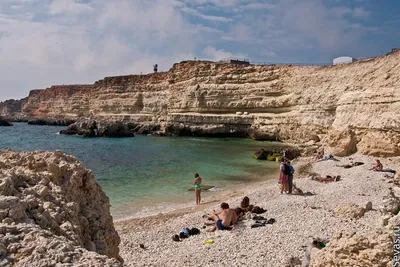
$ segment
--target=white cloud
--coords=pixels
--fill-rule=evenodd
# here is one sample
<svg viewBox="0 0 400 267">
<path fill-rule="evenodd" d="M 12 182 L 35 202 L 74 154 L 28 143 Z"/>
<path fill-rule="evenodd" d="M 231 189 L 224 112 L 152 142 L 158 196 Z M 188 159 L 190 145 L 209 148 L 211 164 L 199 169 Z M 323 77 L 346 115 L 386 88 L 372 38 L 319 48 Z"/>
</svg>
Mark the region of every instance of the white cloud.
<svg viewBox="0 0 400 267">
<path fill-rule="evenodd" d="M 261 54 L 269 58 L 274 57 L 278 56 L 277 55 L 275 52 L 267 50 L 262 50 Z"/>
<path fill-rule="evenodd" d="M 371 12 L 360 6 L 349 5 L 347 1 L 303 0 L 283 0 L 277 1 L 253 0 L 77 0 L 0 0 L 0 74 L 0 100 L 26 96 L 30 89 L 47 87 L 53 84 L 84 83 L 91 83 L 105 76 L 152 72 L 152 65 L 157 62 L 161 70 L 167 70 L 177 61 L 206 56 L 214 61 L 229 57 L 251 57 L 255 60 L 262 61 L 272 57 L 276 62 L 285 58 L 286 51 L 296 51 L 295 56 L 319 57 L 310 52 L 319 51 L 339 54 L 342 50 L 358 51 L 364 35 L 372 31 L 378 34 L 377 28 L 365 25 L 365 21 L 370 18 Z M 394 22 L 388 26 L 392 31 L 398 23 Z"/>
<path fill-rule="evenodd" d="M 243 1 L 244 0 L 185 0 L 186 3 L 188 3 L 196 5 L 203 5 L 207 4 L 214 5 L 218 7 L 226 7 L 224 8 L 230 7 L 234 7 L 238 5 L 239 3 Z"/>
<path fill-rule="evenodd" d="M 74 0 L 53 0 L 50 5 L 49 8 L 49 13 L 52 15 L 56 15 L 62 13 L 76 14 L 90 12 L 94 11 L 94 9 L 88 4 L 80 3 Z"/>
<path fill-rule="evenodd" d="M 221 16 L 206 15 L 194 9 L 186 7 L 185 7 L 180 10 L 191 15 L 193 15 L 202 18 L 202 19 L 217 22 L 231 22 L 232 20 L 232 19 Z"/>
<path fill-rule="evenodd" d="M 216 61 L 222 60 L 228 58 L 234 57 L 235 58 L 246 58 L 246 55 L 241 53 L 236 54 L 226 51 L 225 51 L 222 49 L 216 49 L 216 48 L 211 46 L 207 46 L 203 51 L 206 56 L 211 60 Z"/>
<path fill-rule="evenodd" d="M 370 16 L 371 12 L 364 9 L 365 8 L 360 7 L 358 8 L 354 8 L 352 13 L 354 17 L 362 18 L 366 18 Z"/>
</svg>

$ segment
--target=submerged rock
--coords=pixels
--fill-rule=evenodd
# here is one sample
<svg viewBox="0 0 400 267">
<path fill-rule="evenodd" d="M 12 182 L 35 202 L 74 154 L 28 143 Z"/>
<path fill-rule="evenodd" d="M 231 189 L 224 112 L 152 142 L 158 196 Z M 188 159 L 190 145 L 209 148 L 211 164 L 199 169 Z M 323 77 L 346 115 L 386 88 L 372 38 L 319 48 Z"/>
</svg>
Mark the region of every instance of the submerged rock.
<svg viewBox="0 0 400 267">
<path fill-rule="evenodd" d="M 274 161 L 279 160 L 283 157 L 288 158 L 286 159 L 292 160 L 300 156 L 300 150 L 294 147 L 286 147 L 282 148 L 272 148 L 266 149 L 262 148 L 255 152 L 253 156 L 256 159 L 261 160 L 265 160 Z"/>
<path fill-rule="evenodd" d="M 114 227 L 112 218 L 110 214 L 110 204 L 108 198 L 96 182 L 91 171 L 83 166 L 78 160 L 59 151 L 53 152 L 42 152 L 20 153 L 9 150 L 0 152 L 0 255 L 0 266 L 55 266 L 61 264 L 70 264 L 67 266 L 122 266 L 122 260 L 119 254 L 119 247 L 120 239 Z"/>
</svg>

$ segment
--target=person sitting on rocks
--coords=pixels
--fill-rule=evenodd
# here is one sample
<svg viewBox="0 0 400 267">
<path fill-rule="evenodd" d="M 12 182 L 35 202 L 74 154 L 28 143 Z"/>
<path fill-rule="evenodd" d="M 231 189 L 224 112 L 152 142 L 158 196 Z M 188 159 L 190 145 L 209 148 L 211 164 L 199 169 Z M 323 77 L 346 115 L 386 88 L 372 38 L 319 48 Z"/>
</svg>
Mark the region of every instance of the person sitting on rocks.
<svg viewBox="0 0 400 267">
<path fill-rule="evenodd" d="M 238 208 L 235 208 L 236 216 L 237 214 L 237 221 L 240 221 L 244 219 L 245 212 L 240 207 L 236 207 Z"/>
<path fill-rule="evenodd" d="M 245 196 L 242 201 L 240 205 L 240 209 L 244 210 L 242 211 L 245 212 L 249 211 L 249 207 L 250 203 L 249 202 L 249 198 L 246 196 Z"/>
<path fill-rule="evenodd" d="M 212 232 L 218 229 L 221 230 L 233 230 L 237 222 L 237 215 L 235 211 L 235 210 L 229 208 L 229 204 L 225 203 L 221 203 L 221 211 L 215 212 L 213 214 L 206 216 L 210 219 L 214 221 L 215 222 L 210 223 L 206 223 L 206 225 L 215 225 L 210 229 L 206 231 L 211 232 Z"/>
<path fill-rule="evenodd" d="M 379 159 L 376 159 L 376 161 L 372 168 L 370 170 L 378 171 L 382 171 L 383 170 L 383 166 Z"/>
</svg>

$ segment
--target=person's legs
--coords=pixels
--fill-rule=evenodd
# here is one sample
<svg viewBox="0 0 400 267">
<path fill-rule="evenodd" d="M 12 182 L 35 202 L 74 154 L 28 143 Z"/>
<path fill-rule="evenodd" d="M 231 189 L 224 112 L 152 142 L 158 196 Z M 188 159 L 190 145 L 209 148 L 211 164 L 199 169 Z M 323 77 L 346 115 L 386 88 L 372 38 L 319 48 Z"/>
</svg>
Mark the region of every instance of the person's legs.
<svg viewBox="0 0 400 267">
<path fill-rule="evenodd" d="M 200 199 L 199 201 L 200 197 L 200 190 L 195 190 L 196 200 L 196 205 L 199 205 L 200 203 Z"/>
<path fill-rule="evenodd" d="M 290 195 L 292 193 L 292 189 L 293 177 L 291 174 L 288 178 L 288 189 Z"/>
<path fill-rule="evenodd" d="M 198 201 L 200 205 L 201 203 L 201 189 L 197 191 L 199 191 L 199 200 Z"/>
<path fill-rule="evenodd" d="M 220 219 L 218 215 L 214 214 L 211 214 L 204 216 L 208 219 L 210 219 L 214 221 L 212 224 L 213 224 L 218 220 Z"/>
</svg>

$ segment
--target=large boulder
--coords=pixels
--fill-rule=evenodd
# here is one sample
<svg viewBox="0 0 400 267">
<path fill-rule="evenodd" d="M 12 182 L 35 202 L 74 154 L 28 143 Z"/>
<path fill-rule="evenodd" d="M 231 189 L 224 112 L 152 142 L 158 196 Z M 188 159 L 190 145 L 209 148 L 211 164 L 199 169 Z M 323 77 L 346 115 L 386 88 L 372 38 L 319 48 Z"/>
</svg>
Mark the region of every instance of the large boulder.
<svg viewBox="0 0 400 267">
<path fill-rule="evenodd" d="M 294 147 L 270 147 L 265 149 L 263 148 L 260 149 L 253 154 L 253 157 L 258 160 L 267 160 L 274 161 L 277 159 L 281 159 L 279 158 L 284 157 L 290 160 L 292 160 L 300 156 L 300 150 Z"/>
<path fill-rule="evenodd" d="M 12 126 L 14 125 L 10 122 L 6 120 L 0 118 L 0 126 Z"/>
<path fill-rule="evenodd" d="M 335 212 L 337 215 L 351 218 L 359 218 L 363 217 L 366 211 L 364 208 L 357 205 L 353 203 L 344 203 L 346 204 L 339 205 L 335 210 Z"/>
<path fill-rule="evenodd" d="M 252 128 L 250 129 L 249 129 L 248 133 L 251 138 L 258 141 L 278 141 L 280 140 L 279 135 L 279 131 L 278 133 L 277 129 L 268 129 L 261 130 L 263 129 L 256 129 Z"/>
<path fill-rule="evenodd" d="M 9 150 L 0 152 L 0 266 L 57 266 L 64 264 L 71 266 L 122 266 L 122 260 L 119 254 L 119 247 L 120 239 L 114 227 L 112 218 L 110 214 L 110 203 L 102 188 L 97 184 L 91 171 L 83 166 L 75 157 L 66 155 L 60 151 L 48 152 L 19 153 Z"/>
<path fill-rule="evenodd" d="M 391 266 L 391 262 L 393 258 L 393 232 L 385 228 L 382 228 L 366 234 L 365 233 L 361 233 L 346 235 L 339 234 L 330 239 L 330 240 L 326 247 L 320 250 L 312 250 L 310 266 L 313 267 L 322 266 L 326 267 L 347 266 L 357 267 L 372 266 L 386 267 Z"/>
<path fill-rule="evenodd" d="M 322 141 L 325 151 L 331 154 L 342 157 L 347 156 L 353 154 L 358 151 L 356 146 L 358 141 L 356 136 L 353 130 L 347 129 L 342 131 L 333 129 L 324 137 Z"/>
<path fill-rule="evenodd" d="M 69 125 L 68 129 L 60 131 L 60 134 L 73 135 L 75 134 L 87 137 L 134 137 L 133 131 L 128 124 L 121 121 L 103 120 L 84 119 Z"/>
</svg>

